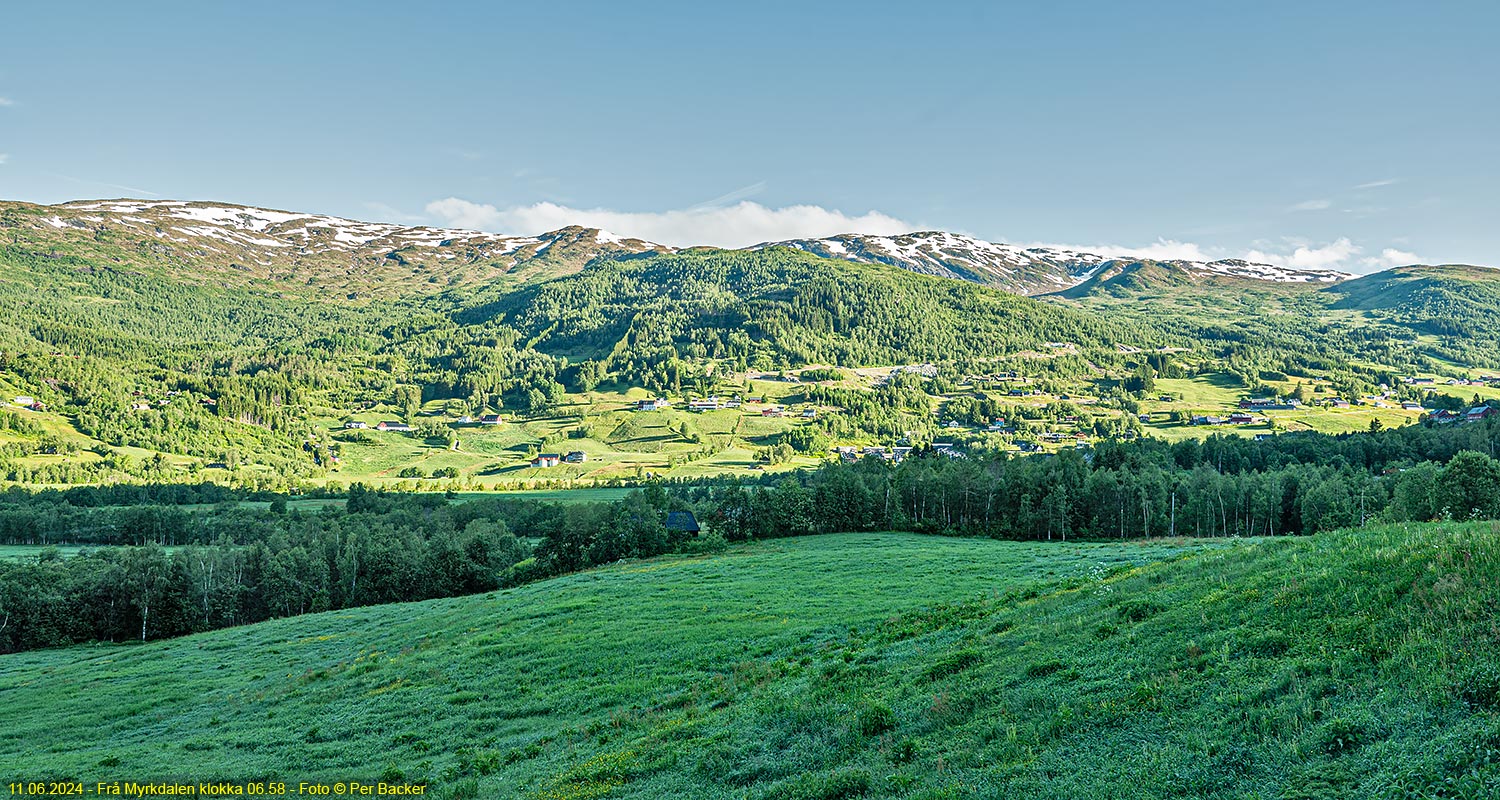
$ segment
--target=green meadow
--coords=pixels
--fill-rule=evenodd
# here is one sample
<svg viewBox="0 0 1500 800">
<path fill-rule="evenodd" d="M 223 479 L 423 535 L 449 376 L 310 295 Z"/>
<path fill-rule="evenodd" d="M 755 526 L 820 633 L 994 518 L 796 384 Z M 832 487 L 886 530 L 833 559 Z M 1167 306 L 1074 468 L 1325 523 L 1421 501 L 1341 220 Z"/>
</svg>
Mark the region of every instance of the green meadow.
<svg viewBox="0 0 1500 800">
<path fill-rule="evenodd" d="M 608 797 L 899 798 L 987 797 L 1482 798 L 1500 791 L 1500 639 L 1495 623 L 1500 531 L 1486 523 L 1387 527 L 1296 539 L 1029 544 L 897 534 L 844 534 L 756 543 L 709 555 L 630 562 L 485 595 L 307 616 L 144 645 L 99 645 L 0 657 L 0 761 L 24 778 L 429 781 L 436 797 Z"/>
<path fill-rule="evenodd" d="M 753 669 L 764 659 L 801 658 L 895 614 L 939 603 L 993 596 L 1030 582 L 1072 578 L 1197 549 L 1184 541 L 1143 545 L 1023 544 L 898 534 L 852 534 L 782 540 L 740 547 L 721 554 L 628 563 L 482 596 L 370 608 L 290 619 L 145 645 L 98 646 L 4 656 L 0 673 L 0 759 L 22 774 L 70 775 L 88 780 L 104 775 L 329 778 L 377 774 L 393 765 L 410 777 L 434 779 L 478 769 L 465 761 L 511 760 L 485 779 L 486 787 L 517 789 L 568 769 L 574 755 L 602 726 L 650 724 L 722 691 L 738 670 Z"/>
</svg>

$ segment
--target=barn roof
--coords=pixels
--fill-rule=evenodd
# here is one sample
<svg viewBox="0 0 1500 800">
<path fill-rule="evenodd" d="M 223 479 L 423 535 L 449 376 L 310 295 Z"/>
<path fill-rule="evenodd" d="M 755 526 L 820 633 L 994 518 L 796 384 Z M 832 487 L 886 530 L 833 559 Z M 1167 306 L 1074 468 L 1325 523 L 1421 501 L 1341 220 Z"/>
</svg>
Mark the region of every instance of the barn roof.
<svg viewBox="0 0 1500 800">
<path fill-rule="evenodd" d="M 701 530 L 694 514 L 689 511 L 668 511 L 664 525 L 668 530 L 697 533 Z"/>
</svg>

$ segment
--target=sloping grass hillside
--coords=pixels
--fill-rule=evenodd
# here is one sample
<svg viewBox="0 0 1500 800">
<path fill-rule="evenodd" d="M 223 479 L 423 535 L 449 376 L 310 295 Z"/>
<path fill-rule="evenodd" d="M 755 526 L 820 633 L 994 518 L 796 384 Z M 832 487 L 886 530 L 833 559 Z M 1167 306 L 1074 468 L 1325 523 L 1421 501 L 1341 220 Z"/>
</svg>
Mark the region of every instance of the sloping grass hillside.
<svg viewBox="0 0 1500 800">
<path fill-rule="evenodd" d="M 290 777 L 376 772 L 430 777 L 454 797 L 1039 798 L 1483 798 L 1500 794 L 1500 529 L 1481 523 L 1400 526 L 1194 549 L 1121 545 L 1026 545 L 888 535 L 838 536 L 758 545 L 717 557 L 622 565 L 498 595 L 303 618 L 138 648 L 82 649 L 8 657 L 0 665 L 0 759 L 24 774 L 201 774 Z"/>
<path fill-rule="evenodd" d="M 849 534 L 762 542 L 709 557 L 674 557 L 614 566 L 487 595 L 299 617 L 145 645 L 83 647 L 0 657 L 0 761 L 18 775 L 108 779 L 343 779 L 401 774 L 467 792 L 465 780 L 476 780 L 486 796 L 521 794 L 611 745 L 716 710 L 769 675 L 767 665 L 805 659 L 899 612 L 1000 593 L 1035 580 L 1073 579 L 1198 549 L 1190 543 L 1128 545 L 1015 543 L 895 534 Z"/>
</svg>

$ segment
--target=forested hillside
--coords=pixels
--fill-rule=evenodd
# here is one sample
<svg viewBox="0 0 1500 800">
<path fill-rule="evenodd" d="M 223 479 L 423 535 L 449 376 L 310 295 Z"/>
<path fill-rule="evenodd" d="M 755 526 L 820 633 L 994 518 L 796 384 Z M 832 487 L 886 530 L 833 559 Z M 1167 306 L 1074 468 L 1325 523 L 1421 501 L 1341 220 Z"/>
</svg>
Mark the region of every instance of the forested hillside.
<svg viewBox="0 0 1500 800">
<path fill-rule="evenodd" d="M 1091 347 L 1110 347 L 1120 341 L 1159 346 L 1151 331 L 1129 331 L 1102 317 L 1059 308 L 961 282 L 931 278 L 880 265 L 854 265 L 780 248 L 752 252 L 710 251 L 599 263 L 577 276 L 527 287 L 492 304 L 463 312 L 459 321 L 478 321 L 494 314 L 541 352 L 625 364 L 627 381 L 647 378 L 631 371 L 670 361 L 724 360 L 739 370 L 820 363 L 850 366 L 993 357 L 1041 347 L 1045 341 L 1063 341 Z"/>
<path fill-rule="evenodd" d="M 1478 371 L 1497 364 L 1485 320 L 1500 317 L 1492 271 L 1476 268 L 1406 268 L 1328 287 L 1245 278 L 1233 263 L 1144 262 L 1109 266 L 1078 291 L 1040 301 L 879 263 L 823 257 L 788 247 L 667 253 L 644 243 L 580 229 L 521 238 L 386 225 L 204 203 L 106 201 L 55 206 L 6 205 L 0 212 L 0 447 L 0 480 L 24 484 L 210 480 L 262 488 L 442 478 L 448 488 L 485 488 L 561 475 L 526 470 L 543 449 L 578 450 L 598 466 L 565 470 L 571 482 L 627 482 L 650 474 L 717 474 L 814 464 L 834 445 L 920 445 L 947 438 L 991 448 L 1051 447 L 1081 432 L 1086 443 L 1142 434 L 1189 435 L 1189 420 L 1257 395 L 1366 404 L 1350 414 L 1297 413 L 1253 430 L 1347 430 L 1420 421 L 1423 413 L 1496 399 Z M 688 400 L 722 395 L 745 411 L 690 416 Z M 641 397 L 668 397 L 676 406 L 653 417 L 628 415 Z M 1423 412 L 1396 416 L 1382 410 L 1406 402 Z M 1409 392 L 1415 375 L 1440 388 Z M 1159 381 L 1177 381 L 1172 393 L 1153 392 Z M 384 420 L 401 431 L 366 431 Z"/>
</svg>

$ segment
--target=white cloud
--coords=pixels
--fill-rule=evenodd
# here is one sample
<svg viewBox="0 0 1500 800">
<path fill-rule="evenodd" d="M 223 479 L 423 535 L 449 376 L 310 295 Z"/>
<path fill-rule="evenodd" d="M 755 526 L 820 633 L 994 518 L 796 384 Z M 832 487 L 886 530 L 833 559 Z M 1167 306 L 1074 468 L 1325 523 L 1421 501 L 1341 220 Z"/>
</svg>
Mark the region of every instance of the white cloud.
<svg viewBox="0 0 1500 800">
<path fill-rule="evenodd" d="M 1164 239 L 1159 239 L 1155 242 L 1144 246 L 1128 246 L 1105 244 L 1083 246 L 1059 244 L 1035 243 L 1024 245 L 1028 247 L 1041 247 L 1097 254 L 1110 258 L 1137 258 L 1159 260 L 1177 260 L 1208 261 L 1225 257 L 1224 253 L 1214 253 L 1195 243 Z"/>
<path fill-rule="evenodd" d="M 0 96 L 0 107 L 12 106 L 15 104 L 13 100 L 6 97 Z"/>
<path fill-rule="evenodd" d="M 1243 257 L 1247 260 L 1300 269 L 1336 269 L 1362 250 L 1346 237 L 1342 237 L 1322 247 L 1315 247 L 1304 244 L 1297 244 L 1291 253 L 1282 253 L 1252 250 Z"/>
<path fill-rule="evenodd" d="M 0 165 L 4 165 L 8 161 L 9 155 L 4 153 L 0 153 Z"/>
<path fill-rule="evenodd" d="M 1399 266 L 1403 266 L 1423 263 L 1423 259 L 1415 253 L 1394 248 L 1384 248 L 1379 256 L 1362 259 L 1360 263 L 1373 268 L 1382 269 Z"/>
<path fill-rule="evenodd" d="M 579 209 L 548 202 L 504 209 L 456 198 L 448 198 L 427 204 L 426 212 L 452 226 L 506 233 L 532 235 L 572 225 L 604 229 L 619 234 L 673 246 L 709 245 L 725 247 L 743 247 L 763 242 L 797 238 L 813 238 L 845 233 L 889 235 L 910 232 L 916 226 L 877 211 L 854 215 L 813 205 L 797 205 L 773 209 L 747 200 L 720 207 L 705 206 L 660 212 L 624 212 L 601 208 Z"/>
<path fill-rule="evenodd" d="M 1351 259 L 1361 253 L 1361 248 L 1344 236 L 1321 247 L 1295 240 L 1284 240 L 1280 247 L 1263 243 L 1247 251 L 1160 238 L 1147 246 L 1039 244 L 1029 244 L 1028 247 L 1045 247 L 1091 253 L 1113 258 L 1146 258 L 1160 260 L 1214 261 L 1224 259 L 1242 259 L 1247 261 L 1297 269 L 1346 270 L 1352 268 Z M 1359 263 L 1375 266 L 1373 259 L 1366 259 Z M 1400 253 L 1388 248 L 1384 253 Z"/>
<path fill-rule="evenodd" d="M 1387 179 L 1372 181 L 1356 185 L 1354 188 L 1358 190 L 1364 190 L 1383 187 L 1398 183 L 1399 179 L 1392 178 Z"/>
<path fill-rule="evenodd" d="M 915 225 L 873 210 L 856 216 L 810 204 L 771 208 L 747 200 L 721 206 L 704 205 L 662 212 L 626 212 L 600 208 L 580 209 L 549 202 L 506 208 L 451 197 L 429 203 L 424 209 L 429 217 L 453 227 L 525 235 L 542 233 L 577 224 L 673 246 L 707 245 L 725 247 L 744 247 L 764 242 L 800 238 L 818 238 L 844 233 L 895 235 L 921 229 Z M 1321 244 L 1298 239 L 1262 242 L 1247 250 L 1162 238 L 1141 246 L 1110 244 L 1079 245 L 1032 242 L 1023 246 L 1089 252 L 1113 258 L 1207 261 L 1236 258 L 1294 269 L 1364 271 L 1423 261 L 1415 254 L 1387 246 L 1378 256 L 1359 258 L 1364 250 L 1346 236 Z M 760 189 L 758 184 L 729 194 L 726 198 Z"/>
<path fill-rule="evenodd" d="M 1315 211 L 1328 209 L 1332 204 L 1330 200 L 1326 199 L 1313 199 L 1298 203 L 1290 207 L 1289 211 Z"/>
</svg>

